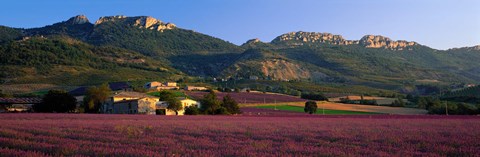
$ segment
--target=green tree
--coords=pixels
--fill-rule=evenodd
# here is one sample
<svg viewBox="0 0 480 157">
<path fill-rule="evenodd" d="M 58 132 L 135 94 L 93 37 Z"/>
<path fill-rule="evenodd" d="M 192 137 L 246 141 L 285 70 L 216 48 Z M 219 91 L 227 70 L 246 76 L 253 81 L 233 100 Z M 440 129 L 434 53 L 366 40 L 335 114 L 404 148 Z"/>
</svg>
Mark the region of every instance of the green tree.
<svg viewBox="0 0 480 157">
<path fill-rule="evenodd" d="M 219 100 L 217 100 L 217 97 L 214 91 L 210 91 L 208 94 L 204 95 L 204 96 L 200 101 L 201 105 L 201 109 L 203 113 L 208 114 L 216 114 L 216 110 L 220 107 L 220 103 L 221 104 Z"/>
<path fill-rule="evenodd" d="M 458 114 L 457 111 L 458 107 L 456 103 L 452 102 L 442 102 L 438 101 L 438 103 L 436 102 L 435 101 L 434 105 L 430 106 L 428 112 L 430 114 L 439 114 L 443 115 L 446 114 L 446 110 L 448 110 L 448 114 Z"/>
<path fill-rule="evenodd" d="M 474 105 L 469 104 L 465 103 L 460 103 L 458 104 L 457 105 L 457 109 L 456 114 L 465 115 L 473 115 L 478 114 L 477 110 L 479 109 Z"/>
<path fill-rule="evenodd" d="M 425 109 L 427 108 L 428 102 L 427 98 L 423 97 L 422 97 L 418 98 L 418 99 L 416 103 L 418 108 Z"/>
<path fill-rule="evenodd" d="M 164 90 L 159 93 L 159 99 L 160 101 L 164 101 L 168 103 L 167 109 L 172 110 L 178 115 L 178 111 L 182 110 L 183 108 L 183 107 L 179 99 L 178 100 L 176 96 L 173 92 L 166 90 Z"/>
<path fill-rule="evenodd" d="M 223 97 L 223 100 L 221 106 L 225 108 L 228 113 L 233 114 L 238 114 L 242 112 L 240 110 L 238 104 L 228 93 L 227 95 Z"/>
<path fill-rule="evenodd" d="M 101 105 L 107 100 L 110 95 L 112 91 L 111 90 L 108 86 L 107 84 L 102 84 L 101 86 L 97 87 L 95 86 L 88 88 L 86 94 L 84 98 L 84 108 L 85 112 L 90 113 L 98 113 L 100 110 Z"/>
<path fill-rule="evenodd" d="M 33 106 L 34 111 L 39 112 L 55 112 L 59 113 L 72 112 L 76 109 L 77 100 L 73 96 L 68 93 L 64 91 L 55 90 L 51 90 L 42 98 L 42 102 Z"/>
<path fill-rule="evenodd" d="M 188 115 L 196 115 L 200 114 L 200 112 L 198 108 L 194 106 L 189 106 L 185 108 L 185 114 Z"/>
<path fill-rule="evenodd" d="M 396 100 L 393 102 L 392 102 L 391 106 L 396 107 L 404 107 L 406 103 L 405 103 L 401 97 L 398 97 L 397 100 Z"/>
<path fill-rule="evenodd" d="M 182 110 L 183 108 L 182 104 L 181 104 L 180 100 L 175 97 L 170 97 L 165 100 L 168 104 L 167 109 L 172 110 L 174 111 L 176 115 L 178 115 L 178 111 Z"/>
<path fill-rule="evenodd" d="M 314 101 L 307 101 L 305 104 L 304 111 L 307 113 L 311 114 L 316 113 L 317 109 L 317 107 L 318 107 L 316 102 Z"/>
<path fill-rule="evenodd" d="M 158 96 L 160 101 L 167 101 L 169 99 L 174 98 L 176 97 L 174 93 L 170 91 L 166 90 L 163 90 L 159 92 Z"/>
</svg>

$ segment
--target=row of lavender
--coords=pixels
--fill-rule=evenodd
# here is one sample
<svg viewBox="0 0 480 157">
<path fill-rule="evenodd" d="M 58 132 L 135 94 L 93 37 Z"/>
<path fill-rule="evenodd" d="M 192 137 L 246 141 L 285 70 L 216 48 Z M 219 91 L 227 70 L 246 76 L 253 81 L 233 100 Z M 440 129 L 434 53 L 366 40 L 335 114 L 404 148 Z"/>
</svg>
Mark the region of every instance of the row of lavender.
<svg viewBox="0 0 480 157">
<path fill-rule="evenodd" d="M 100 115 L 48 114 L 2 114 L 0 118 L 0 155 L 5 156 L 68 156 L 72 155 L 95 156 L 246 156 L 382 156 L 390 155 L 401 156 L 472 156 L 480 154 L 480 117 L 460 117 L 444 119 L 443 117 L 425 118 L 419 117 L 394 119 L 384 115 L 366 118 L 348 117 L 326 118 L 322 116 L 259 117 L 245 116 L 197 116 L 169 117 L 138 115 Z"/>
</svg>

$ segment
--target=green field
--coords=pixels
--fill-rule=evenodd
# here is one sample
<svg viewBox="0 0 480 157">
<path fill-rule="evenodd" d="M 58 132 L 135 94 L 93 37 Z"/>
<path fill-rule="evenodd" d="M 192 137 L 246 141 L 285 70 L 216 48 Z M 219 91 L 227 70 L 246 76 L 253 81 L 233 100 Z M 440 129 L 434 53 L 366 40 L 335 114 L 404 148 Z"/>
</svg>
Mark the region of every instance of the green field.
<svg viewBox="0 0 480 157">
<path fill-rule="evenodd" d="M 316 113 L 314 114 L 323 114 L 323 111 L 325 114 L 334 115 L 338 115 L 357 114 L 379 114 L 381 113 L 368 112 L 350 111 L 337 110 L 333 110 L 325 109 L 324 111 L 320 108 L 318 108 Z M 273 109 L 289 111 L 300 112 L 304 112 L 304 107 L 285 105 L 279 105 L 277 106 L 256 106 L 256 108 L 267 109 Z"/>
</svg>

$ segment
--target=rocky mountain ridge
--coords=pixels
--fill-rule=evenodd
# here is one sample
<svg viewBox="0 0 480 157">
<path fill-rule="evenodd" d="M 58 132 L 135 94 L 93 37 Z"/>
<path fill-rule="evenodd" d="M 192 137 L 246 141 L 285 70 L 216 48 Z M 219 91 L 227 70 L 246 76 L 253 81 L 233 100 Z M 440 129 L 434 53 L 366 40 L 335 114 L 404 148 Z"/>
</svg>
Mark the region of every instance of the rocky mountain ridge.
<svg viewBox="0 0 480 157">
<path fill-rule="evenodd" d="M 336 35 L 329 33 L 305 32 L 300 31 L 298 32 L 292 32 L 280 35 L 271 41 L 272 44 L 286 44 L 289 46 L 298 46 L 303 45 L 306 43 L 322 43 L 336 45 L 359 45 L 368 48 L 381 48 L 393 50 L 403 50 L 408 48 L 412 46 L 419 45 L 415 42 L 411 42 L 402 40 L 395 41 L 390 39 L 390 38 L 378 35 L 366 35 L 359 40 L 348 40 L 344 39 L 341 35 Z"/>
<path fill-rule="evenodd" d="M 165 23 L 160 20 L 154 18 L 150 16 L 141 16 L 129 17 L 121 15 L 116 15 L 118 16 L 108 16 L 100 17 L 95 23 L 95 25 L 99 25 L 103 23 L 119 21 L 124 22 L 129 25 L 136 26 L 140 28 L 143 28 L 152 30 L 156 30 L 162 32 L 164 31 L 162 30 L 168 30 L 176 28 L 176 25 L 172 23 Z"/>
</svg>

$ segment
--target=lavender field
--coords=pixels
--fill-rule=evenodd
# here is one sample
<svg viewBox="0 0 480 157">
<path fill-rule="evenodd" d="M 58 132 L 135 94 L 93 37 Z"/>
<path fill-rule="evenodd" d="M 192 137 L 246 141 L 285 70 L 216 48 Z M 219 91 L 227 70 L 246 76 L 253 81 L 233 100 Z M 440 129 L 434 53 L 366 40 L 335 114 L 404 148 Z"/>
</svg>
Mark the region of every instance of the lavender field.
<svg viewBox="0 0 480 157">
<path fill-rule="evenodd" d="M 74 155 L 85 156 L 388 156 L 475 156 L 480 154 L 480 116 L 461 117 L 453 116 L 448 117 L 436 116 L 396 116 L 384 115 L 354 116 L 320 116 L 302 115 L 270 116 L 181 116 L 110 115 L 65 114 L 0 114 L 0 156 L 70 156 Z"/>
</svg>

